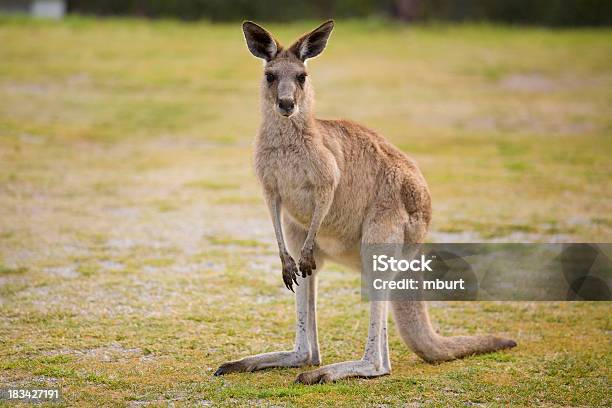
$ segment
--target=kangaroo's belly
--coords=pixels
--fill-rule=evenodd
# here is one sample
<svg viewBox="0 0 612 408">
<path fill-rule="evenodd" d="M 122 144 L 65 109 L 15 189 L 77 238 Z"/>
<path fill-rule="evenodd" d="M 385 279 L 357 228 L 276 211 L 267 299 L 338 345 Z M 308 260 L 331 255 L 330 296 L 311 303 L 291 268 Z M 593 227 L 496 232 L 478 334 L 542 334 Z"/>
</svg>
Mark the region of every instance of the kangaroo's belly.
<svg viewBox="0 0 612 408">
<path fill-rule="evenodd" d="M 284 184 L 283 182 L 279 182 L 279 193 L 281 197 L 281 203 L 283 211 L 296 223 L 306 229 L 309 227 L 315 207 L 315 200 L 313 192 L 313 187 L 304 183 L 296 182 L 293 184 Z"/>
<path fill-rule="evenodd" d="M 307 226 L 310 222 L 315 207 L 314 192 L 314 187 L 307 182 L 303 174 L 297 169 L 278 169 L 275 173 L 277 183 L 278 191 L 280 195 L 282 208 L 291 218 L 299 224 Z"/>
</svg>

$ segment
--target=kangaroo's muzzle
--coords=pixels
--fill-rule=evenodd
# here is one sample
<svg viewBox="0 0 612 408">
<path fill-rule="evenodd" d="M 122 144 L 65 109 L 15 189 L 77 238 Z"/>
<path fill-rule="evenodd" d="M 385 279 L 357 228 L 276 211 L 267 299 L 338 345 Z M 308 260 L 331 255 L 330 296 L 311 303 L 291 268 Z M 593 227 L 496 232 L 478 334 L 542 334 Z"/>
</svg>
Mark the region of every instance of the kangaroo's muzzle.
<svg viewBox="0 0 612 408">
<path fill-rule="evenodd" d="M 288 117 L 292 115 L 294 112 L 295 108 L 295 104 L 293 99 L 287 99 L 283 98 L 285 99 L 279 99 L 278 101 L 278 105 L 279 113 L 284 116 Z"/>
</svg>

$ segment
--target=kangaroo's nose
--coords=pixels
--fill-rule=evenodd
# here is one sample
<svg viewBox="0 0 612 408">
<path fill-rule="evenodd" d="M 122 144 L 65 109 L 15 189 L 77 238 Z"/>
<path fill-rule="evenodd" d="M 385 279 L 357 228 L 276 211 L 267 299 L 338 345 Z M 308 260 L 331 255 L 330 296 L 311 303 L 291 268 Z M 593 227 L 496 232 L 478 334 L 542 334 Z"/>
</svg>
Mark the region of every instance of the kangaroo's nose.
<svg viewBox="0 0 612 408">
<path fill-rule="evenodd" d="M 280 99 L 278 103 L 279 108 L 284 112 L 289 113 L 293 111 L 295 104 L 294 106 L 294 101 L 291 99 Z"/>
</svg>

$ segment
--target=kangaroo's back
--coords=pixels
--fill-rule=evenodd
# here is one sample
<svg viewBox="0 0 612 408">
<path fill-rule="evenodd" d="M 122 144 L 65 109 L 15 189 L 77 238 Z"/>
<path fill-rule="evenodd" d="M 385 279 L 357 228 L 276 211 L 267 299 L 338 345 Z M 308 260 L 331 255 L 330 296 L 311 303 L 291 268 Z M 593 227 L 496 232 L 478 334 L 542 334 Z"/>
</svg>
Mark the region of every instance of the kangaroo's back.
<svg viewBox="0 0 612 408">
<path fill-rule="evenodd" d="M 369 209 L 375 211 L 376 207 L 389 206 L 390 202 L 400 202 L 399 211 L 404 210 L 410 218 L 417 218 L 424 223 L 424 229 L 419 232 L 419 237 L 411 238 L 410 243 L 423 239 L 431 220 L 431 200 L 427 183 L 415 161 L 392 144 L 376 131 L 349 120 L 316 120 L 323 139 L 330 150 L 334 152 L 336 160 L 340 163 L 341 175 L 333 205 L 330 212 L 334 210 L 353 213 L 356 226 L 360 229 Z"/>
</svg>

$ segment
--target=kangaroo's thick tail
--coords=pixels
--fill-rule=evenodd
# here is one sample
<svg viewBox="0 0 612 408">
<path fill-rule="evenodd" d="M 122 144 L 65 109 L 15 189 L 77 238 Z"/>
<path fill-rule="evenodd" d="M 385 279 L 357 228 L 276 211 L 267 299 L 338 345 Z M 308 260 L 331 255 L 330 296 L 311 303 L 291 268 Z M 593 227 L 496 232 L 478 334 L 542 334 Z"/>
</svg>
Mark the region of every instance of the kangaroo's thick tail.
<svg viewBox="0 0 612 408">
<path fill-rule="evenodd" d="M 462 336 L 444 337 L 439 335 L 433 330 L 428 315 L 426 301 L 391 301 L 395 321 L 400 335 L 406 344 L 419 356 L 424 360 L 431 363 L 452 360 L 470 355 L 490 352 L 514 347 L 517 345 L 515 341 L 488 335 L 482 336 Z"/>
</svg>

